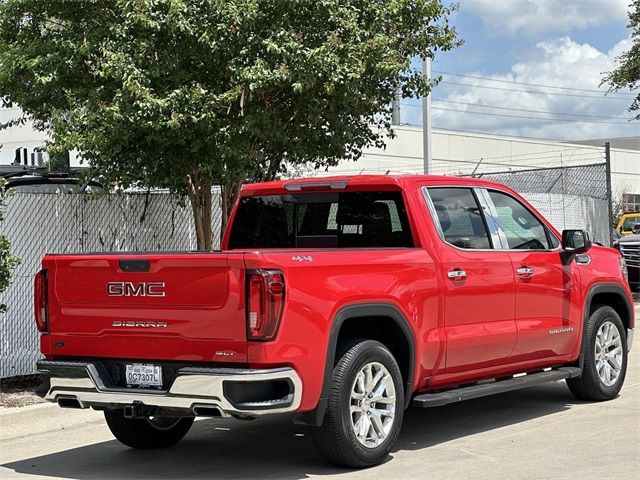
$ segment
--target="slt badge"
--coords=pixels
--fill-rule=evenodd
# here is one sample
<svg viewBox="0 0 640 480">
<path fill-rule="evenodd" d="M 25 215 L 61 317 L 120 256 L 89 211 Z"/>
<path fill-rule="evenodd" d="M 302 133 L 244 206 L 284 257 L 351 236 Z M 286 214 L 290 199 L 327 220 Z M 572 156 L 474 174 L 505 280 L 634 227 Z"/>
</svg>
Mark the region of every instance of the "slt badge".
<svg viewBox="0 0 640 480">
<path fill-rule="evenodd" d="M 313 261 L 313 257 L 311 256 L 302 256 L 298 255 L 296 256 L 292 256 L 291 259 L 292 261 L 303 262 L 311 262 Z"/>
</svg>

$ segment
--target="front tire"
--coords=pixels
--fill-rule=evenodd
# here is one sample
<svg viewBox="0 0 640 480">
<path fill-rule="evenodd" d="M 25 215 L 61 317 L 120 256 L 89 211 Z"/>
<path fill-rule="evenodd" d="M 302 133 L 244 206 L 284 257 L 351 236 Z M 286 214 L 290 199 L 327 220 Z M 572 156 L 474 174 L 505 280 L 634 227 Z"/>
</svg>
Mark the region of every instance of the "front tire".
<svg viewBox="0 0 640 480">
<path fill-rule="evenodd" d="M 583 369 L 581 377 L 566 380 L 570 391 L 580 400 L 600 401 L 609 400 L 617 396 L 624 382 L 627 368 L 627 349 L 626 332 L 619 316 L 615 310 L 608 306 L 600 306 L 593 313 L 588 320 L 583 353 Z"/>
<path fill-rule="evenodd" d="M 311 435 L 320 454 L 328 461 L 339 466 L 357 468 L 372 466 L 381 463 L 388 455 L 400 432 L 404 410 L 404 396 L 401 372 L 391 352 L 382 344 L 376 341 L 367 340 L 356 344 L 343 354 L 333 371 L 327 411 L 321 427 L 311 427 Z"/>
<path fill-rule="evenodd" d="M 194 422 L 194 417 L 164 417 L 130 418 L 124 417 L 124 408 L 115 410 L 105 410 L 104 413 L 107 425 L 117 440 L 130 447 L 141 449 L 155 449 L 167 447 L 175 444 L 185 436 Z"/>
</svg>

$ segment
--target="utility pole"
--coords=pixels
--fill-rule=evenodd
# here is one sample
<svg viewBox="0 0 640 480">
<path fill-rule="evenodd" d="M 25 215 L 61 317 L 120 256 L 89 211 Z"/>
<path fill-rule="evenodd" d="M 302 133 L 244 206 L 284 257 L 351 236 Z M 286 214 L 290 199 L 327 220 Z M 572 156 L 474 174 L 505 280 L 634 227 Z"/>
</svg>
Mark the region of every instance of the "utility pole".
<svg viewBox="0 0 640 480">
<path fill-rule="evenodd" d="M 606 183 L 607 195 L 608 208 L 609 218 L 607 222 L 609 235 L 610 246 L 613 246 L 614 241 L 613 234 L 613 228 L 611 224 L 613 221 L 612 188 L 611 171 L 611 161 L 610 142 L 605 142 L 604 146 L 605 152 Z"/>
<path fill-rule="evenodd" d="M 423 121 L 423 150 L 424 174 L 429 174 L 432 169 L 431 140 L 431 96 L 430 93 L 423 97 L 422 113 Z M 423 58 L 422 65 L 423 76 L 427 81 L 430 79 L 431 73 L 430 58 Z"/>
<path fill-rule="evenodd" d="M 401 121 L 401 110 L 400 106 L 401 94 L 401 90 L 399 86 L 395 93 L 394 98 L 392 102 L 392 125 L 400 125 Z"/>
</svg>

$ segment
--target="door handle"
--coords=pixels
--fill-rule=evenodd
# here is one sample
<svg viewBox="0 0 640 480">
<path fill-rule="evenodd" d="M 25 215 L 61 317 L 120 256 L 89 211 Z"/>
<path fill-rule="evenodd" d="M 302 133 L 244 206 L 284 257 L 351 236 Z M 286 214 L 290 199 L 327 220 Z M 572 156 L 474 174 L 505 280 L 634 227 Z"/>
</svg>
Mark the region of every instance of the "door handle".
<svg viewBox="0 0 640 480">
<path fill-rule="evenodd" d="M 534 269 L 529 267 L 521 267 L 516 269 L 517 276 L 518 275 L 522 277 L 527 278 L 532 276 L 534 272 Z"/>
<path fill-rule="evenodd" d="M 456 281 L 460 281 L 466 279 L 467 275 L 466 271 L 459 269 L 454 269 L 456 270 L 452 270 L 447 273 L 448 278 L 449 278 Z"/>
</svg>

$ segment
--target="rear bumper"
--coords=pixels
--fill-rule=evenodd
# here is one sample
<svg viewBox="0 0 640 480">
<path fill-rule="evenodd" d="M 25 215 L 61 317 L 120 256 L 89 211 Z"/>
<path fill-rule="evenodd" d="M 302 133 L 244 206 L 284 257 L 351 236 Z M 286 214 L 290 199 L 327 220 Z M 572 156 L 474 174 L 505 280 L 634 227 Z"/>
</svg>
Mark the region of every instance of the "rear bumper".
<svg viewBox="0 0 640 480">
<path fill-rule="evenodd" d="M 202 411 L 207 416 L 230 416 L 250 418 L 275 413 L 293 412 L 299 407 L 302 394 L 302 382 L 293 368 L 280 368 L 259 370 L 253 369 L 189 367 L 180 369 L 170 387 L 163 391 L 130 388 L 108 387 L 94 363 L 69 361 L 40 361 L 37 365 L 38 369 L 48 379 L 48 389 L 44 399 L 66 407 L 85 408 L 91 407 L 105 409 L 113 408 L 144 407 L 167 409 L 185 415 L 199 415 Z"/>
</svg>

